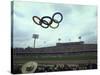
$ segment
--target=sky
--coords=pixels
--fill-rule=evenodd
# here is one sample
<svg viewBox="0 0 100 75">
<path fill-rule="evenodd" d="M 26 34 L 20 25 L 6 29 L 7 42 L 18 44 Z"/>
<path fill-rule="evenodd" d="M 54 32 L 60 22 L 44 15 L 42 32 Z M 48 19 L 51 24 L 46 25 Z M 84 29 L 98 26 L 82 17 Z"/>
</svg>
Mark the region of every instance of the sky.
<svg viewBox="0 0 100 75">
<path fill-rule="evenodd" d="M 40 38 L 36 39 L 36 47 L 43 47 L 54 46 L 59 42 L 63 43 L 72 42 L 84 41 L 86 43 L 92 44 L 96 44 L 97 42 L 97 6 L 91 5 L 82 5 L 68 4 L 64 4 L 46 3 L 34 3 L 36 2 L 15 1 L 13 7 L 12 13 L 13 19 L 13 46 L 16 47 L 20 47 L 24 48 L 29 47 L 33 47 L 34 41 L 34 39 L 32 37 L 33 34 L 38 34 Z M 46 29 L 34 23 L 32 19 L 33 16 L 43 17 L 44 16 L 48 16 L 52 17 L 52 16 L 55 12 L 59 12 L 62 13 L 63 17 L 63 19 L 61 23 L 60 23 L 58 28 L 54 29 L 50 28 L 50 27 Z M 81 36 L 81 39 L 77 38 L 80 36 Z M 56 25 L 56 23 L 51 24 L 54 25 Z M 60 41 L 58 40 L 59 38 L 61 39 Z M 56 19 L 60 19 L 58 18 L 56 17 Z"/>
</svg>

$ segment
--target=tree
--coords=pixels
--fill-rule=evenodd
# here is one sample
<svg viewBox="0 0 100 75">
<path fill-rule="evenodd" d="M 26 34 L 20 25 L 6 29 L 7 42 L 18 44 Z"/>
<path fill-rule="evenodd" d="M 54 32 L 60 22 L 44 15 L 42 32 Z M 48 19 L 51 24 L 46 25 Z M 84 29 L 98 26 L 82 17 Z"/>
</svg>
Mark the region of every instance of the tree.
<svg viewBox="0 0 100 75">
<path fill-rule="evenodd" d="M 58 38 L 59 43 L 61 40 L 61 38 Z"/>
<path fill-rule="evenodd" d="M 79 36 L 78 38 L 81 42 L 81 38 L 83 37 Z"/>
</svg>

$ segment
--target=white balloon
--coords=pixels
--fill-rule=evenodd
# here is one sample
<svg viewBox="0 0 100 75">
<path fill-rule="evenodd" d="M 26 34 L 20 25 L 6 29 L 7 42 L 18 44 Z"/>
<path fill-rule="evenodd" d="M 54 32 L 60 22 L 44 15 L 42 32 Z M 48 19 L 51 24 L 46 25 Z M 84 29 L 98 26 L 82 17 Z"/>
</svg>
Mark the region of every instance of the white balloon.
<svg viewBox="0 0 100 75">
<path fill-rule="evenodd" d="M 25 63 L 22 67 L 21 69 L 22 73 L 34 73 L 37 68 L 38 64 L 36 62 L 32 61 Z M 32 70 L 31 71 L 27 71 L 28 66 L 29 67 L 32 67 Z"/>
</svg>

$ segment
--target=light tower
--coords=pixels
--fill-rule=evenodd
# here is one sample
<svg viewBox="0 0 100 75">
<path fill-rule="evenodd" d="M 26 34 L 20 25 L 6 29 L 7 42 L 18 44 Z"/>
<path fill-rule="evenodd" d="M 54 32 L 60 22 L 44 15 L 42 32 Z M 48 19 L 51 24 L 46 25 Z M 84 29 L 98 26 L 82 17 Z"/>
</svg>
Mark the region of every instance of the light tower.
<svg viewBox="0 0 100 75">
<path fill-rule="evenodd" d="M 32 38 L 34 38 L 34 49 L 35 47 L 36 39 L 38 39 L 39 35 L 37 34 L 33 34 Z"/>
</svg>

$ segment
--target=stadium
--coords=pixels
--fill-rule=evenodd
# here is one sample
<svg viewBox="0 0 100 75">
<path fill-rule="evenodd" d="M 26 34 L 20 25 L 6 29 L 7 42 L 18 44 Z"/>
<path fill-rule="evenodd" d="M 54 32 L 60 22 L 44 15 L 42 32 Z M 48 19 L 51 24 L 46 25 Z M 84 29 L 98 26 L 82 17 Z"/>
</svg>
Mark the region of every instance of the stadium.
<svg viewBox="0 0 100 75">
<path fill-rule="evenodd" d="M 96 69 L 97 69 L 97 44 L 85 44 L 84 41 L 79 41 L 81 42 L 74 42 L 60 43 L 56 43 L 56 46 L 47 47 L 39 48 L 33 48 L 29 47 L 25 48 L 12 48 L 13 54 L 13 73 L 22 73 L 21 69 L 24 64 L 30 61 L 33 61 L 37 63 L 38 65 L 36 70 L 34 71 L 37 72 L 48 72 L 61 71 L 78 70 Z M 29 72 L 32 68 L 33 67 L 28 67 L 27 69 Z"/>
</svg>

